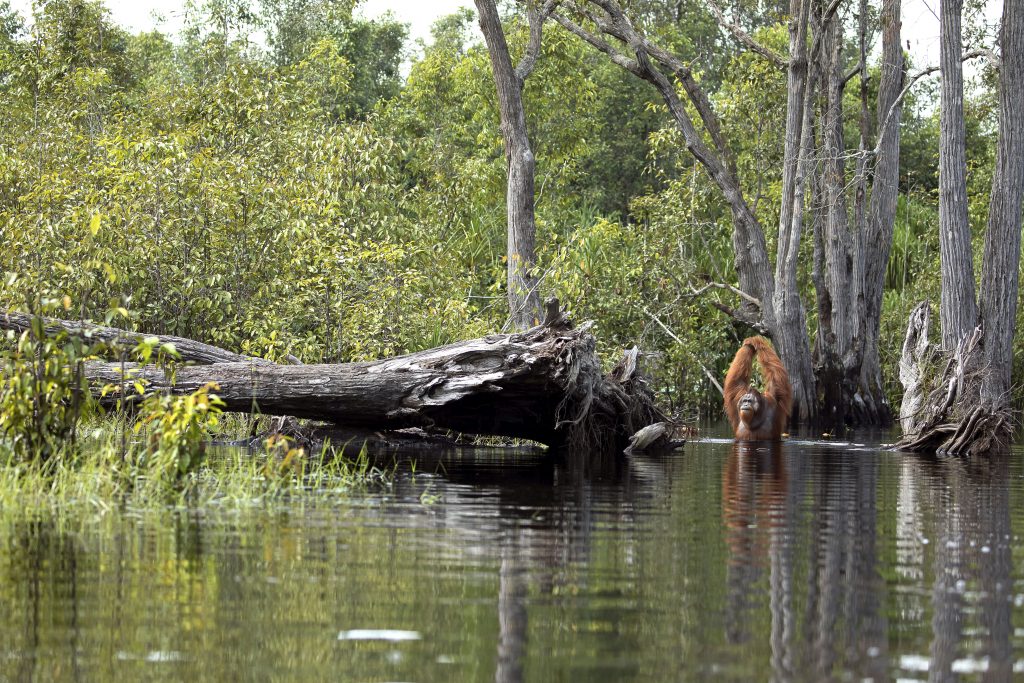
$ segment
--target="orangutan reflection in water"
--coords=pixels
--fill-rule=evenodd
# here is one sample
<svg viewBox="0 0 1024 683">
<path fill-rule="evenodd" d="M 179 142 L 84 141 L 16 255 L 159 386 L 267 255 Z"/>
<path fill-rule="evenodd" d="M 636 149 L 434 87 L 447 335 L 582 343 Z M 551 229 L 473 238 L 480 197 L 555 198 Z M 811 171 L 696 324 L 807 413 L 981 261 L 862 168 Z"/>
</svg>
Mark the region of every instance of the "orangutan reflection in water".
<svg viewBox="0 0 1024 683">
<path fill-rule="evenodd" d="M 767 597 L 770 620 L 771 680 L 790 680 L 811 674 L 827 681 L 837 665 L 849 667 L 877 680 L 885 679 L 886 623 L 880 616 L 875 547 L 875 499 L 876 463 L 867 459 L 833 458 L 821 452 L 810 458 L 798 449 L 788 452 L 785 443 L 735 443 L 722 473 L 722 512 L 729 557 L 727 563 L 728 601 L 726 619 L 727 638 L 733 644 L 758 644 L 762 626 L 757 618 Z M 805 548 L 796 530 L 809 523 L 812 530 Z"/>
<path fill-rule="evenodd" d="M 766 568 L 770 566 L 773 589 L 776 576 L 775 548 L 782 545 L 774 542 L 775 531 L 786 525 L 787 480 L 781 442 L 734 442 L 722 475 L 722 512 L 726 543 L 729 549 L 727 570 L 728 598 L 726 609 L 726 635 L 730 643 L 741 644 L 760 637 L 754 616 L 758 611 L 758 602 L 763 599 L 763 589 L 758 588 Z M 777 651 L 775 600 L 772 609 L 772 626 L 773 660 Z M 773 661 L 773 670 L 792 671 L 788 662 Z"/>
<path fill-rule="evenodd" d="M 781 442 L 735 442 L 722 475 L 723 521 L 727 530 L 726 540 L 730 550 L 730 566 L 761 564 L 767 555 L 769 537 L 760 529 L 777 527 L 785 522 L 786 486 L 786 473 Z"/>
</svg>

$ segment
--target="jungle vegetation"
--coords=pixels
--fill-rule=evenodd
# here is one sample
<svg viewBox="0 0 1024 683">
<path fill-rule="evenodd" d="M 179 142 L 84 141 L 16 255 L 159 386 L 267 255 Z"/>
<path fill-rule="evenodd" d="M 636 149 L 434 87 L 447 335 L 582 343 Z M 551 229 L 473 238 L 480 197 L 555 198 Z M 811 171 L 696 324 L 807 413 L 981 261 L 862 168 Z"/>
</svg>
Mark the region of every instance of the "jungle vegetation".
<svg viewBox="0 0 1024 683">
<path fill-rule="evenodd" d="M 469 8 L 436 21 L 430 42 L 414 45 L 398 17 L 363 18 L 354 0 L 191 0 L 182 34 L 132 33 L 117 25 L 101 0 L 42 0 L 26 18 L 0 0 L 0 90 L 6 118 L 0 132 L 0 307 L 185 337 L 276 361 L 293 356 L 306 363 L 377 359 L 523 325 L 509 304 L 506 195 L 508 164 L 491 56 Z M 809 373 L 829 369 L 845 351 L 820 315 L 822 296 L 835 298 L 849 283 L 827 280 L 815 265 L 817 219 L 856 226 L 870 189 L 859 152 L 890 122 L 877 114 L 884 66 L 896 53 L 882 49 L 884 3 L 821 3 L 743 0 L 725 16 L 711 2 L 638 0 L 623 4 L 640 36 L 676 56 L 662 60 L 659 73 L 686 73 L 714 112 L 726 150 L 709 130 L 688 133 L 679 121 L 702 116 L 680 84 L 630 70 L 572 30 L 598 38 L 609 2 L 567 3 L 558 21 L 546 20 L 527 78 L 521 78 L 521 107 L 534 161 L 535 288 L 541 297 L 556 294 L 578 320 L 594 320 L 603 358 L 636 343 L 647 355 L 647 370 L 662 401 L 686 420 L 721 414 L 721 395 L 709 377 L 721 378 L 741 339 L 762 323 L 743 316 L 736 288 L 751 293 L 736 265 L 736 215 L 710 168 L 686 150 L 699 141 L 721 155 L 770 251 L 803 219 L 805 232 L 775 288 L 805 302 L 801 331 Z M 899 404 L 897 363 L 910 312 L 920 300 L 940 301 L 939 177 L 940 111 L 937 79 L 921 78 L 901 95 L 893 176 L 891 253 L 879 264 L 878 404 Z M 57 455 L 85 417 L 77 363 L 102 351 L 81 343 L 29 333 L 5 341 L 0 405 L 5 448 L 31 458 Z M 981 263 L 997 155 L 999 75 L 995 60 L 980 60 L 969 76 L 963 106 L 968 256 Z M 787 123 L 794 111 L 810 115 L 800 142 L 850 167 L 844 182 L 815 184 L 831 171 L 826 162 L 804 170 L 809 189 L 841 193 L 819 213 L 793 217 L 794 148 L 787 149 Z M 186 405 L 153 404 L 148 419 L 196 439 L 218 407 L 206 393 Z M 535 5 L 497 5 L 512 64 L 527 54 Z M 992 47 L 996 38 L 974 2 L 962 13 L 967 47 Z M 794 46 L 810 60 L 813 87 L 794 92 L 793 62 L 778 63 Z M 807 14 L 827 49 L 793 34 L 792 8 Z M 810 414 L 834 383 L 820 381 L 805 388 Z M 141 345 L 117 353 L 156 359 L 162 351 Z M 898 50 L 906 75 L 926 67 Z M 1024 364 L 1024 350 L 1013 344 L 1014 378 Z M 39 416 L 52 397 L 61 413 Z M 53 439 L 27 436 L 32 422 Z M 1018 408 L 1024 398 L 1019 382 L 1010 396 Z"/>
</svg>

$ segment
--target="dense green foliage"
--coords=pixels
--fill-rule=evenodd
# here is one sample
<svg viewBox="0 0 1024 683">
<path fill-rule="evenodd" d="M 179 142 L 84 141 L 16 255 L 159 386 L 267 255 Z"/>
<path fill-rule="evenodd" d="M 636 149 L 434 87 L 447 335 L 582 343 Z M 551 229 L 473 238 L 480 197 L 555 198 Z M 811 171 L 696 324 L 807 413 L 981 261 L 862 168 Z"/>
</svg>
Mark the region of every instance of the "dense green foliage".
<svg viewBox="0 0 1024 683">
<path fill-rule="evenodd" d="M 431 43 L 414 56 L 403 79 L 406 27 L 393 17 L 367 21 L 341 0 L 218 0 L 190 4 L 189 25 L 176 41 L 157 32 L 132 35 L 113 24 L 101 1 L 47 0 L 29 22 L 0 2 L 0 94 L 6 103 L 0 145 L 0 268 L 5 274 L 0 307 L 21 309 L 23 301 L 68 297 L 64 316 L 100 320 L 112 309 L 130 309 L 137 330 L 186 336 L 277 360 L 290 353 L 307 362 L 360 360 L 420 349 L 505 328 L 505 167 L 490 63 L 467 10 L 438 21 Z M 538 247 L 544 294 L 557 293 L 578 319 L 594 319 L 605 359 L 634 343 L 650 353 L 657 387 L 677 410 L 717 415 L 720 397 L 706 375 L 721 376 L 745 331 L 709 304 L 721 291 L 692 295 L 705 281 L 733 282 L 729 212 L 702 170 L 693 164 L 654 92 L 553 24 L 544 31 L 543 54 L 525 89 L 525 102 L 537 163 Z M 736 49 L 697 2 L 637 5 L 637 16 L 699 70 L 736 148 L 742 179 L 764 226 L 777 225 L 785 100 L 784 74 L 761 57 Z M 895 392 L 895 364 L 908 309 L 923 296 L 937 297 L 936 172 L 937 112 L 926 90 L 905 108 L 902 194 L 882 328 L 887 380 Z M 993 134 L 990 93 L 982 86 L 970 104 L 971 219 L 980 236 L 987 209 Z M 785 16 L 767 3 L 753 19 L 758 40 L 785 52 Z M 523 51 L 527 27 L 512 11 L 506 28 L 514 55 Z M 24 348 L 9 357 L 4 396 L 18 389 L 10 364 L 30 362 Z M 848 141 L 855 141 L 856 88 L 850 87 Z M 800 282 L 810 288 L 810 256 Z"/>
</svg>

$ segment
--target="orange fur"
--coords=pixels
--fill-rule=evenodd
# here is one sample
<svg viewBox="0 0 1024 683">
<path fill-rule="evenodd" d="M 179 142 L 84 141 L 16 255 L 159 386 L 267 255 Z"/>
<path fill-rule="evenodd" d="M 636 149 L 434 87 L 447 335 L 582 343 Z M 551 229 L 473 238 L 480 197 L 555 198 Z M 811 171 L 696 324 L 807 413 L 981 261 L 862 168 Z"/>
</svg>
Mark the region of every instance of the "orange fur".
<svg viewBox="0 0 1024 683">
<path fill-rule="evenodd" d="M 746 339 L 734 358 L 726 377 L 724 388 L 725 399 L 724 407 L 737 440 L 747 441 L 760 440 L 778 440 L 785 430 L 792 406 L 792 391 L 785 368 L 767 340 L 762 337 L 751 337 Z M 751 371 L 755 357 L 759 363 L 766 382 L 764 395 L 750 384 Z M 741 414 L 741 402 L 753 406 L 752 415 L 745 416 Z"/>
</svg>

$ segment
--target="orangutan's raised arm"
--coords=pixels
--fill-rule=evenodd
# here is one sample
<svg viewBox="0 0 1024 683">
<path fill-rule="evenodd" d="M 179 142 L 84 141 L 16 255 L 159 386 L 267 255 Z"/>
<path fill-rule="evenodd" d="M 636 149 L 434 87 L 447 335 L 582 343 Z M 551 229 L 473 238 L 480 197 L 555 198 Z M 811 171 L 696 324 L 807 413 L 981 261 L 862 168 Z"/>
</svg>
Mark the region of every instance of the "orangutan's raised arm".
<svg viewBox="0 0 1024 683">
<path fill-rule="evenodd" d="M 777 411 L 775 417 L 778 426 L 776 431 L 780 435 L 785 429 L 792 407 L 792 390 L 788 376 L 781 360 L 767 340 L 762 337 L 750 337 L 743 343 L 753 345 L 765 380 L 765 394 L 770 396 L 774 399 Z"/>
<path fill-rule="evenodd" d="M 724 407 L 737 440 L 778 440 L 785 430 L 792 407 L 792 390 L 785 368 L 769 342 L 762 337 L 751 337 L 746 339 L 734 358 L 726 377 L 724 388 Z M 763 395 L 750 384 L 751 369 L 755 356 L 759 363 L 765 382 L 765 391 Z"/>
<path fill-rule="evenodd" d="M 734 357 L 726 376 L 724 386 L 724 408 L 734 432 L 739 424 L 739 399 L 750 390 L 750 379 L 753 362 L 756 352 L 755 347 L 745 341 Z"/>
</svg>

